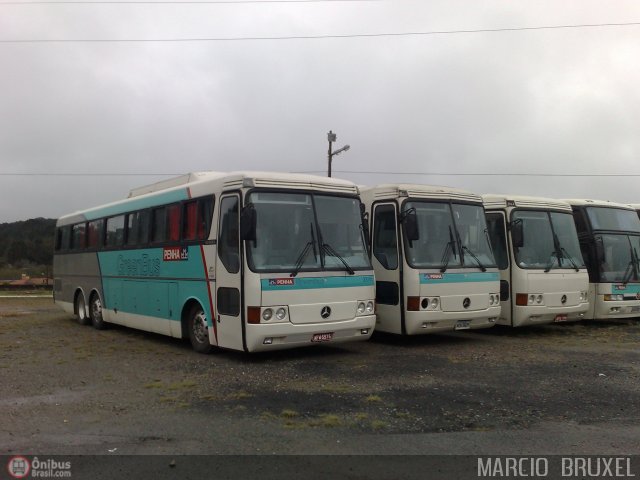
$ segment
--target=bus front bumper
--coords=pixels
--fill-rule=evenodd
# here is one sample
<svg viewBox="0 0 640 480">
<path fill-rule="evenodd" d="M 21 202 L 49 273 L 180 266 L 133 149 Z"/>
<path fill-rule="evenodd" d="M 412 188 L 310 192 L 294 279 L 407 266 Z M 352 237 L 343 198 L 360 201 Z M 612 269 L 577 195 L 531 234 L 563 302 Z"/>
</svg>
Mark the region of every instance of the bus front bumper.
<svg viewBox="0 0 640 480">
<path fill-rule="evenodd" d="M 494 326 L 500 314 L 500 307 L 496 306 L 481 310 L 466 312 L 420 311 L 407 311 L 405 314 L 405 327 L 407 335 L 414 335 L 427 334 L 450 331 L 488 328 Z"/>
<path fill-rule="evenodd" d="M 252 352 L 267 351 L 323 344 L 329 344 L 368 340 L 371 336 L 375 327 L 376 315 L 363 315 L 345 321 L 309 324 L 276 323 L 272 324 L 246 324 L 246 341 L 247 351 Z"/>
</svg>

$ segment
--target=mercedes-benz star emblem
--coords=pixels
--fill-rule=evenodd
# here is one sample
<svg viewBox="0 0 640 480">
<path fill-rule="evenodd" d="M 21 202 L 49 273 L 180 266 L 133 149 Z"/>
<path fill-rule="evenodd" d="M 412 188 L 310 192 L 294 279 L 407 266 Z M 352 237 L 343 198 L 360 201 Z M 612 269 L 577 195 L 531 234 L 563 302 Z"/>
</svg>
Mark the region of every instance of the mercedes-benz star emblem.
<svg viewBox="0 0 640 480">
<path fill-rule="evenodd" d="M 471 301 L 469 297 L 465 297 L 463 301 L 463 307 L 466 309 L 470 307 Z"/>
<path fill-rule="evenodd" d="M 328 306 L 324 306 L 322 309 L 320 314 L 323 319 L 326 319 L 330 317 L 331 313 L 331 308 Z"/>
<path fill-rule="evenodd" d="M 564 304 L 567 302 L 567 296 L 565 295 L 564 294 L 561 298 L 561 303 Z"/>
</svg>

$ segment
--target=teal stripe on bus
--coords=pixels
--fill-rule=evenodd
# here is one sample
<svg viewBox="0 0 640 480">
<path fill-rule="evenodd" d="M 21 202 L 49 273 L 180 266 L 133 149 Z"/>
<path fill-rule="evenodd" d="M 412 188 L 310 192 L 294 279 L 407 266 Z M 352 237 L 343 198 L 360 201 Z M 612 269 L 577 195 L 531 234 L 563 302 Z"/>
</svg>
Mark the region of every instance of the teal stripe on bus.
<svg viewBox="0 0 640 480">
<path fill-rule="evenodd" d="M 132 199 L 109 206 L 94 209 L 83 212 L 84 216 L 90 221 L 92 220 L 124 213 L 178 202 L 189 199 L 189 197 L 187 189 L 181 189 L 150 196 L 146 196 Z"/>
<path fill-rule="evenodd" d="M 261 285 L 262 291 L 276 291 L 299 290 L 354 287 L 373 286 L 375 283 L 373 275 L 353 275 L 355 276 L 307 277 L 298 278 L 286 277 L 277 277 L 265 279 L 261 279 Z"/>
<path fill-rule="evenodd" d="M 636 294 L 640 293 L 640 284 L 611 284 L 611 294 Z"/>
<path fill-rule="evenodd" d="M 486 282 L 497 282 L 499 279 L 499 272 L 475 272 L 471 273 L 420 273 L 420 284 L 436 284 L 459 283 Z"/>
</svg>

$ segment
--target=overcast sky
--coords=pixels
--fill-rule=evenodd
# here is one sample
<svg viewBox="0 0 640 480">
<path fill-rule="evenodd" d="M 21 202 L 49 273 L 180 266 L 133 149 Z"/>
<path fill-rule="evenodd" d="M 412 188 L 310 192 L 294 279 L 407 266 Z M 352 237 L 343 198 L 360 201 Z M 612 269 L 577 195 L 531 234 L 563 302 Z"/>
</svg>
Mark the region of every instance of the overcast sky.
<svg viewBox="0 0 640 480">
<path fill-rule="evenodd" d="M 586 197 L 640 203 L 640 25 L 491 32 L 266 40 L 255 37 L 305 37 L 442 32 L 568 25 L 640 22 L 640 5 L 637 1 L 551 0 L 529 1 L 426 0 L 381 0 L 377 1 L 253 2 L 160 4 L 140 3 L 0 4 L 0 222 L 56 216 L 126 197 L 130 188 L 166 178 L 158 175 L 208 170 L 327 171 L 327 131 L 337 132 L 336 148 L 349 143 L 351 150 L 333 158 L 334 176 L 364 184 L 407 182 L 454 186 L 480 193 L 512 193 L 558 197 Z M 17 43 L 13 40 L 170 40 L 199 38 L 207 41 Z M 582 176 L 494 176 L 458 174 L 573 174 Z M 86 176 L 41 176 L 51 174 L 95 174 Z M 595 174 L 620 174 L 625 176 L 591 177 Z"/>
</svg>

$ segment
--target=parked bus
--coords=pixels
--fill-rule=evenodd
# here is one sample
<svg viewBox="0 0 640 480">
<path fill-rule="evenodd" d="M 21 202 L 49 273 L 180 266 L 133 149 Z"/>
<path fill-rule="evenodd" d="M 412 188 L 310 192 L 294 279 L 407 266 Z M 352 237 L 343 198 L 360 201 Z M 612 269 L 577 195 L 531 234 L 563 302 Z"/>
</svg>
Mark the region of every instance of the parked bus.
<svg viewBox="0 0 640 480">
<path fill-rule="evenodd" d="M 396 334 L 411 335 L 456 330 L 484 328 L 493 326 L 499 316 L 499 277 L 486 232 L 485 217 L 481 197 L 465 191 L 450 188 L 403 184 L 394 184 L 361 188 L 361 194 L 370 223 L 371 239 L 371 258 L 376 277 L 377 330 Z"/>
<path fill-rule="evenodd" d="M 54 261 L 54 293 L 56 303 L 77 316 L 81 324 L 92 323 L 97 329 L 113 323 L 181 338 L 189 338 L 195 351 L 209 352 L 214 346 L 249 352 L 324 343 L 369 339 L 375 326 L 375 290 L 373 270 L 366 251 L 362 213 L 357 187 L 348 181 L 305 175 L 251 172 L 218 173 L 208 172 L 190 174 L 131 191 L 127 199 L 65 216 L 58 220 Z"/>
<path fill-rule="evenodd" d="M 589 272 L 589 295 L 590 307 L 587 317 L 591 319 L 610 319 L 636 317 L 640 315 L 640 221 L 634 208 L 630 206 L 606 201 L 574 199 L 567 201 L 572 205 L 575 224 L 579 235 L 581 250 Z"/>
<path fill-rule="evenodd" d="M 588 275 L 581 253 L 575 226 L 573 222 L 571 206 L 565 202 L 553 199 L 510 195 L 483 195 L 487 216 L 488 230 L 500 273 L 500 297 L 502 308 L 498 323 L 515 327 L 527 325 L 580 320 L 584 318 L 588 308 Z"/>
</svg>

